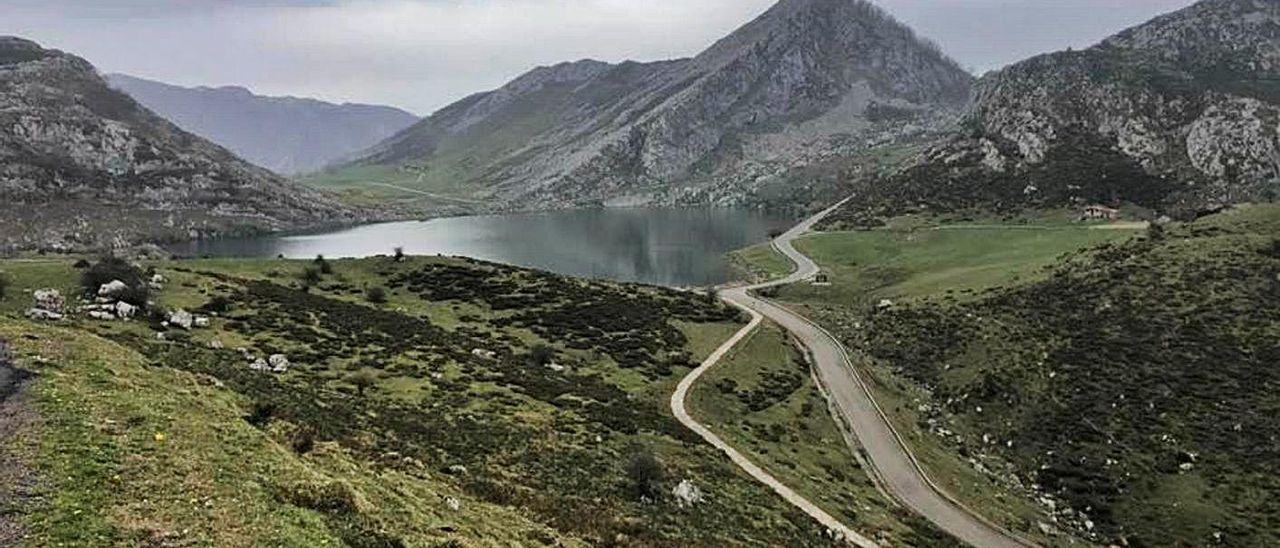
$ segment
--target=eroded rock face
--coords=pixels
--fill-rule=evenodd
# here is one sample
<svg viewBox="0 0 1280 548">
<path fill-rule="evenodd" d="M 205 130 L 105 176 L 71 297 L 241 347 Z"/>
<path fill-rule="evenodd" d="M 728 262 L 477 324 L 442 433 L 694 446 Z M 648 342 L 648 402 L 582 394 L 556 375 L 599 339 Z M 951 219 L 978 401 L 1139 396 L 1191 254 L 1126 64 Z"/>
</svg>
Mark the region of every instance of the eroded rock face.
<svg viewBox="0 0 1280 548">
<path fill-rule="evenodd" d="M 963 124 L 968 132 L 925 152 L 911 176 L 919 179 L 920 194 L 928 199 L 928 179 L 945 188 L 950 180 L 974 187 L 966 192 L 992 202 L 1056 205 L 1072 202 L 1131 202 L 1158 209 L 1192 209 L 1242 201 L 1274 199 L 1280 192 L 1280 39 L 1280 3 L 1268 0 L 1207 0 L 1116 35 L 1089 49 L 1041 55 L 983 77 L 978 83 L 975 105 Z M 1018 195 L 1030 183 L 1038 192 Z"/>
<path fill-rule="evenodd" d="M 0 38 L 0 245 L 65 250 L 121 246 L 161 237 L 174 238 L 222 234 L 243 230 L 271 230 L 357 220 L 363 216 L 328 196 L 298 187 L 266 171 L 243 162 L 221 148 L 182 131 L 106 85 L 91 64 L 77 57 L 16 38 Z"/>
</svg>

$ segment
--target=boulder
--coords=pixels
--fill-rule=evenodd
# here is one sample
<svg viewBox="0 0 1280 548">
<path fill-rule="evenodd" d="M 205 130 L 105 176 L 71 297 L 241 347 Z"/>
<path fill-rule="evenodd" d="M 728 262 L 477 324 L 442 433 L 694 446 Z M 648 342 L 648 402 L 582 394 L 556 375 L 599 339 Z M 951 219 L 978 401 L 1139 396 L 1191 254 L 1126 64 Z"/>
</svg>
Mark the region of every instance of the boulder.
<svg viewBox="0 0 1280 548">
<path fill-rule="evenodd" d="M 114 280 L 106 284 L 103 284 L 99 289 L 97 295 L 102 298 L 113 299 L 117 299 L 122 295 L 129 290 L 128 285 L 119 280 Z"/>
<path fill-rule="evenodd" d="M 192 329 L 194 322 L 194 317 L 190 313 L 180 309 L 170 312 L 168 320 L 169 324 L 186 330 Z"/>
<path fill-rule="evenodd" d="M 496 352 L 479 348 L 476 348 L 471 351 L 472 355 L 484 359 L 496 359 Z"/>
<path fill-rule="evenodd" d="M 450 496 L 445 498 L 445 503 L 448 508 L 453 511 L 459 511 L 461 505 L 459 500 L 454 497 Z"/>
<path fill-rule="evenodd" d="M 282 354 L 273 354 L 268 358 L 268 362 L 273 372 L 280 373 L 287 371 L 290 366 L 290 362 L 286 356 Z"/>
<path fill-rule="evenodd" d="M 195 316 L 193 319 L 193 326 L 197 328 L 208 328 L 210 325 L 210 318 L 203 316 Z"/>
<path fill-rule="evenodd" d="M 40 321 L 54 321 L 62 319 L 63 315 L 60 313 L 40 308 L 33 308 L 26 311 L 25 315 L 28 319 Z"/>
<path fill-rule="evenodd" d="M 65 299 L 57 289 L 40 289 L 33 293 L 36 308 L 43 310 L 60 314 L 64 311 L 65 305 Z"/>
<path fill-rule="evenodd" d="M 253 360 L 249 366 L 251 370 L 267 372 L 272 369 L 266 359 L 258 358 Z"/>
<path fill-rule="evenodd" d="M 125 302 L 117 302 L 114 308 L 114 311 L 117 317 L 121 319 L 129 319 L 134 317 L 138 311 L 138 307 Z"/>
<path fill-rule="evenodd" d="M 89 317 L 97 320 L 104 321 L 111 321 L 116 319 L 116 315 L 114 313 L 96 310 L 88 312 Z"/>
<path fill-rule="evenodd" d="M 671 492 L 676 499 L 678 507 L 682 508 L 691 507 L 696 504 L 702 502 L 704 497 L 700 489 L 689 480 L 684 478 Z"/>
</svg>

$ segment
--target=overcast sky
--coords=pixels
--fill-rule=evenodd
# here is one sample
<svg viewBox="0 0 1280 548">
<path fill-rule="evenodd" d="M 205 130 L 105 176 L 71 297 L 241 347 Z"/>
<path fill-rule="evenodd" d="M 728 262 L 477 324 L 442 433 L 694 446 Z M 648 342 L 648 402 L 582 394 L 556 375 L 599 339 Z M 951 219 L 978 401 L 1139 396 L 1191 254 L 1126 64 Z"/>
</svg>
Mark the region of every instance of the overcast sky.
<svg viewBox="0 0 1280 548">
<path fill-rule="evenodd" d="M 534 66 L 581 58 L 653 60 L 692 55 L 767 9 L 775 0 L 0 0 L 0 35 L 18 35 L 86 57 L 104 72 L 121 72 L 183 85 L 243 85 L 263 94 L 309 96 L 328 100 L 390 104 L 424 115 L 470 93 L 494 88 Z M 1190 4 L 1192 0 L 878 0 L 878 4 L 940 45 L 962 64 L 978 73 L 1036 54 L 1071 47 L 1084 47 L 1126 27 Z"/>
</svg>

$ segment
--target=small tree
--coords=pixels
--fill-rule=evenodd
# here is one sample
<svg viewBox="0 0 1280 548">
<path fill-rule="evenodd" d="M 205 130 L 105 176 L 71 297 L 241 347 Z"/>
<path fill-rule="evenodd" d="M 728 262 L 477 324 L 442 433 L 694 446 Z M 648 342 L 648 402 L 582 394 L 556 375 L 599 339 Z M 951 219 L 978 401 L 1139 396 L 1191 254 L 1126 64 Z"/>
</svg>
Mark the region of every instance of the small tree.
<svg viewBox="0 0 1280 548">
<path fill-rule="evenodd" d="M 394 254 L 393 259 L 394 257 L 395 262 L 403 262 L 407 259 L 403 247 L 394 247 Z"/>
<path fill-rule="evenodd" d="M 655 499 L 661 494 L 661 484 L 666 480 L 666 473 L 662 464 L 648 448 L 638 447 L 633 450 L 626 466 L 626 473 L 637 496 Z"/>
<path fill-rule="evenodd" d="M 530 352 L 529 357 L 530 362 L 534 365 L 541 367 L 547 366 L 554 361 L 556 353 L 554 349 L 547 345 L 543 344 L 538 344 L 533 347 Z"/>
<path fill-rule="evenodd" d="M 1263 253 L 1273 258 L 1280 259 L 1280 238 L 1273 239 L 1268 247 L 1264 249 Z M 0 298 L 4 293 L 0 290 Z"/>
<path fill-rule="evenodd" d="M 318 284 L 322 281 L 323 275 L 318 268 L 308 267 L 302 273 L 301 277 L 306 287 L 314 286 Z"/>
<path fill-rule="evenodd" d="M 4 299 L 6 295 L 7 290 L 11 283 L 8 275 L 3 272 L 0 272 L 0 299 Z"/>
<path fill-rule="evenodd" d="M 367 372 L 359 372 L 350 377 L 349 382 L 356 387 L 358 394 L 362 396 L 365 395 L 366 391 L 375 385 L 377 381 L 373 376 L 373 375 Z"/>
<path fill-rule="evenodd" d="M 143 271 L 122 258 L 107 255 L 91 266 L 81 274 L 81 286 L 87 295 L 96 296 L 101 287 L 113 281 L 119 281 L 125 284 L 128 288 L 123 292 L 115 296 L 118 300 L 140 307 L 146 307 L 150 294 L 149 287 Z"/>
<path fill-rule="evenodd" d="M 321 274 L 332 274 L 333 270 L 332 265 L 327 261 L 323 255 L 317 255 L 316 259 L 313 261 L 316 267 Z"/>
<path fill-rule="evenodd" d="M 366 298 L 368 302 L 378 304 L 383 304 L 387 302 L 386 290 L 379 286 L 371 286 L 366 291 Z"/>
</svg>

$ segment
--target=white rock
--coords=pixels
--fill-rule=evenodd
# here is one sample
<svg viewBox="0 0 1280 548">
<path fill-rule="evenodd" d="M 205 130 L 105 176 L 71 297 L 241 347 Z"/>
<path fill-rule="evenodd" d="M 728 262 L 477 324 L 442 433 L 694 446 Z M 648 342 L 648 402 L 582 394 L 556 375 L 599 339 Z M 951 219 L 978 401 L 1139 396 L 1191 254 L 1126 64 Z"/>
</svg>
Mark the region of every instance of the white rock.
<svg viewBox="0 0 1280 548">
<path fill-rule="evenodd" d="M 192 314 L 181 309 L 179 309 L 170 313 L 168 321 L 171 325 L 187 330 L 189 330 L 193 327 L 194 321 Z"/>
<path fill-rule="evenodd" d="M 286 356 L 282 354 L 274 354 L 269 357 L 268 362 L 273 372 L 282 373 L 288 370 L 290 363 Z"/>
<path fill-rule="evenodd" d="M 256 358 L 258 359 L 253 360 L 249 367 L 251 370 L 260 371 L 266 372 L 272 370 L 269 364 L 266 360 L 261 358 Z"/>
<path fill-rule="evenodd" d="M 62 319 L 64 316 L 60 313 L 39 308 L 32 308 L 27 311 L 25 315 L 28 319 L 43 321 L 54 321 Z"/>
<path fill-rule="evenodd" d="M 220 349 L 224 348 L 223 343 L 218 339 L 211 339 L 208 344 L 209 348 L 214 349 Z"/>
<path fill-rule="evenodd" d="M 479 348 L 471 350 L 472 355 L 482 358 L 487 359 L 494 359 L 496 356 L 496 352 Z"/>
<path fill-rule="evenodd" d="M 101 311 L 94 310 L 96 311 L 90 311 L 88 314 L 91 318 L 102 321 L 111 321 L 116 319 L 116 315 L 112 313 Z"/>
<path fill-rule="evenodd" d="M 567 369 L 566 366 L 554 363 L 550 363 L 546 366 L 553 371 L 558 372 L 563 372 Z"/>
<path fill-rule="evenodd" d="M 704 497 L 700 489 L 687 479 L 683 479 L 671 492 L 676 497 L 677 505 L 681 508 L 690 507 L 702 501 Z"/>
<path fill-rule="evenodd" d="M 210 318 L 203 316 L 195 316 L 193 319 L 193 326 L 197 328 L 206 328 L 210 326 Z"/>
<path fill-rule="evenodd" d="M 1180 464 L 1179 469 L 1182 471 L 1187 472 L 1185 471 L 1190 471 L 1194 468 L 1194 464 L 1190 462 L 1186 462 L 1188 463 L 1184 463 Z"/>
<path fill-rule="evenodd" d="M 121 319 L 126 319 L 133 318 L 136 314 L 139 308 L 126 302 L 117 302 L 114 308 L 114 311 L 117 317 Z"/>
<path fill-rule="evenodd" d="M 35 291 L 33 294 L 36 308 L 60 314 L 64 311 L 65 303 L 65 299 L 57 289 L 41 289 Z"/>
<path fill-rule="evenodd" d="M 103 284 L 99 289 L 97 293 L 99 297 L 108 298 L 117 298 L 129 289 L 127 284 L 119 280 L 114 280 L 106 284 Z"/>
<path fill-rule="evenodd" d="M 457 511 L 460 510 L 461 505 L 459 500 L 454 497 L 450 496 L 445 498 L 445 503 L 448 508 L 453 511 Z"/>
<path fill-rule="evenodd" d="M 877 308 L 883 310 L 892 308 L 894 305 L 894 301 L 887 299 L 883 299 L 877 304 Z"/>
</svg>

